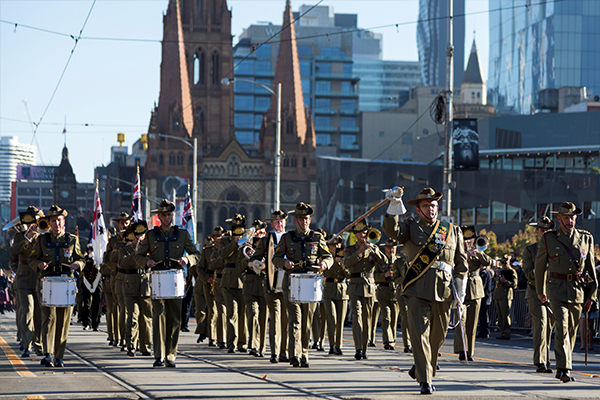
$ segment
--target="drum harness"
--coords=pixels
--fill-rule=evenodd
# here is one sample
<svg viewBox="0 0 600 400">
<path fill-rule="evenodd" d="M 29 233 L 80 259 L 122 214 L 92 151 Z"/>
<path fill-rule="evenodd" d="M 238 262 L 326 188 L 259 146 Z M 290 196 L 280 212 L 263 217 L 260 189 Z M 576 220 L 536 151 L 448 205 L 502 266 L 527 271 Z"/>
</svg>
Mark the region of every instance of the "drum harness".
<svg viewBox="0 0 600 400">
<path fill-rule="evenodd" d="M 68 248 L 70 237 L 70 235 L 67 231 L 65 234 L 65 241 L 63 242 L 53 243 L 51 233 L 46 233 L 46 245 L 47 249 L 54 248 L 55 251 L 54 264 L 52 268 L 52 274 L 56 274 L 60 275 L 63 270 L 63 266 L 60 260 L 60 248 Z M 72 262 L 72 253 L 68 258 L 69 264 Z"/>
<path fill-rule="evenodd" d="M 293 242 L 301 242 L 301 261 L 295 264 L 301 267 L 301 271 L 298 273 L 305 273 L 309 272 L 307 266 L 313 267 L 315 265 L 307 261 L 306 258 L 306 242 L 313 242 L 313 235 L 314 231 L 312 229 L 307 236 L 303 237 L 298 237 L 295 231 L 289 231 Z"/>
<path fill-rule="evenodd" d="M 176 224 L 174 227 L 173 236 L 171 237 L 162 236 L 160 230 L 159 226 L 153 227 L 156 235 L 156 242 L 165 242 L 164 269 L 170 269 L 171 261 L 170 262 L 169 242 L 176 241 L 178 240 L 178 227 Z"/>
</svg>

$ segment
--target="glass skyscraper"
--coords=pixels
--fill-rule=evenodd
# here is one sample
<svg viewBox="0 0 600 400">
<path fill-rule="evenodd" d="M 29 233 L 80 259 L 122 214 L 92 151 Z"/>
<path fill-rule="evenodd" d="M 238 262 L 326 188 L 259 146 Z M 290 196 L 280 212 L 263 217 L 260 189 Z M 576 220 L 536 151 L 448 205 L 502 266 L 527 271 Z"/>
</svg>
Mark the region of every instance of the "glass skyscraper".
<svg viewBox="0 0 600 400">
<path fill-rule="evenodd" d="M 535 4 L 528 0 L 489 0 L 490 52 L 489 57 L 488 102 L 495 105 L 498 112 L 525 114 L 539 108 L 539 91 L 546 89 L 558 89 L 562 87 L 586 87 L 588 95 L 600 95 L 600 1 L 592 0 L 544 1 Z"/>
</svg>

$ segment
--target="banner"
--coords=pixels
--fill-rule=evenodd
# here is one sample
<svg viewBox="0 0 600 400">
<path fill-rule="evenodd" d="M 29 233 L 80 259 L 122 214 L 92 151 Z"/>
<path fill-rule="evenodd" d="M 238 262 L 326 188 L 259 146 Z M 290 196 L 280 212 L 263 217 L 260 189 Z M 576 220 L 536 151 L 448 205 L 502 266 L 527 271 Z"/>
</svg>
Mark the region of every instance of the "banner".
<svg viewBox="0 0 600 400">
<path fill-rule="evenodd" d="M 134 223 L 143 220 L 141 200 L 140 183 L 139 166 L 137 172 L 133 195 L 132 200 L 132 204 L 131 215 Z"/>
<path fill-rule="evenodd" d="M 93 247 L 93 257 L 97 266 L 101 265 L 103 260 L 103 256 L 106 250 L 108 239 L 107 232 L 103 216 L 102 208 L 99 196 L 98 187 L 96 184 L 96 190 L 94 198 L 94 212 L 92 224 L 92 238 L 91 242 Z"/>
<path fill-rule="evenodd" d="M 55 173 L 56 167 L 54 166 L 47 166 L 25 165 L 21 164 L 17 166 L 17 174 L 16 179 L 19 181 L 24 180 L 47 181 L 53 181 Z"/>
<path fill-rule="evenodd" d="M 195 228 L 195 221 L 193 213 L 193 209 L 188 185 L 188 190 L 186 196 L 182 218 L 182 227 L 188 231 L 195 245 L 196 242 L 195 231 L 194 226 Z"/>
<path fill-rule="evenodd" d="M 477 119 L 453 119 L 453 152 L 454 170 L 473 170 L 475 171 L 479 169 L 479 138 L 477 130 Z"/>
</svg>

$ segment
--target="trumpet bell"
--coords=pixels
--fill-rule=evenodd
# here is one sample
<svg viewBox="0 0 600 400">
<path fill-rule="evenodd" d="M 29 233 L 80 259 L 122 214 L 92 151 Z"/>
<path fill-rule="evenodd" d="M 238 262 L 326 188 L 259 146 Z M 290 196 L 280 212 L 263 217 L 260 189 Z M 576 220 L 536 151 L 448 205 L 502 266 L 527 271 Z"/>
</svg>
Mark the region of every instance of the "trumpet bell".
<svg viewBox="0 0 600 400">
<path fill-rule="evenodd" d="M 475 240 L 475 247 L 480 251 L 486 251 L 489 245 L 489 238 L 485 235 L 479 235 Z"/>
<path fill-rule="evenodd" d="M 380 241 L 382 236 L 381 231 L 380 231 L 376 228 L 370 228 L 367 232 L 367 239 L 370 243 L 375 244 L 376 244 Z"/>
<path fill-rule="evenodd" d="M 38 232 L 44 234 L 42 233 L 46 233 L 50 228 L 50 226 L 48 220 L 45 218 L 40 218 L 37 223 Z"/>
</svg>

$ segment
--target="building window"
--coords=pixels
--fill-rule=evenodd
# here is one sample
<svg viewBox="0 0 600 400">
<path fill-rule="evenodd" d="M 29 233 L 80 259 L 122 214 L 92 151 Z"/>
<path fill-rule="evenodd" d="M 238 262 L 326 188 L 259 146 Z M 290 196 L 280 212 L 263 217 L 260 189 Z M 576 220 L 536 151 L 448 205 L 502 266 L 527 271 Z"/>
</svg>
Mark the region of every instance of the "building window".
<svg viewBox="0 0 600 400">
<path fill-rule="evenodd" d="M 194 74 L 193 80 L 194 84 L 198 84 L 205 85 L 205 56 L 204 52 L 199 48 L 194 55 L 194 64 L 193 68 Z"/>
<path fill-rule="evenodd" d="M 307 161 L 306 157 L 303 157 L 302 162 L 302 168 L 306 168 L 307 166 Z"/>
<path fill-rule="evenodd" d="M 271 72 L 271 62 L 269 61 L 256 61 L 256 72 Z"/>
<path fill-rule="evenodd" d="M 175 155 L 172 153 L 170 153 L 169 156 L 169 165 L 175 165 Z"/>
<path fill-rule="evenodd" d="M 180 120 L 178 115 L 174 115 L 172 119 L 172 131 L 177 132 L 179 131 L 180 127 Z"/>
<path fill-rule="evenodd" d="M 297 46 L 298 54 L 301 55 L 309 55 L 312 53 L 312 49 L 311 45 L 299 45 Z"/>
<path fill-rule="evenodd" d="M 189 155 L 188 160 L 188 166 L 193 166 L 193 155 Z"/>
<path fill-rule="evenodd" d="M 236 75 L 240 74 L 243 75 L 253 75 L 254 73 L 254 60 L 244 60 L 240 62 L 236 59 L 235 74 Z"/>
<path fill-rule="evenodd" d="M 316 134 L 316 145 L 319 146 L 329 146 L 331 143 L 331 136 L 328 134 Z"/>
<path fill-rule="evenodd" d="M 406 132 L 402 137 L 402 144 L 412 144 L 413 142 L 413 136 L 412 132 Z"/>
<path fill-rule="evenodd" d="M 331 63 L 316 62 L 316 69 L 317 73 L 322 74 L 331 74 Z"/>
<path fill-rule="evenodd" d="M 291 162 L 291 166 L 292 168 L 296 168 L 297 166 L 297 160 L 295 155 L 293 156 L 292 157 Z"/>
<path fill-rule="evenodd" d="M 283 167 L 289 167 L 289 159 L 286 157 L 284 157 L 283 160 Z"/>
<path fill-rule="evenodd" d="M 356 126 L 356 119 L 352 117 L 342 117 L 341 120 L 341 127 L 350 128 L 355 128 Z"/>
<path fill-rule="evenodd" d="M 341 144 L 340 148 L 343 150 L 357 150 L 358 148 L 358 144 L 356 140 L 356 135 L 341 134 Z"/>
<path fill-rule="evenodd" d="M 341 102 L 341 109 L 345 111 L 352 111 L 356 109 L 356 101 L 352 99 L 342 99 Z"/>
<path fill-rule="evenodd" d="M 301 76 L 304 77 L 310 77 L 311 75 L 311 62 L 309 61 L 300 61 L 300 68 Z"/>
<path fill-rule="evenodd" d="M 320 112 L 329 111 L 331 107 L 331 100 L 329 99 L 316 98 L 316 110 L 317 112 L 322 111 Z"/>
<path fill-rule="evenodd" d="M 311 80 L 309 79 L 303 79 L 301 80 L 302 86 L 302 90 L 303 94 L 310 94 L 311 92 Z"/>
<path fill-rule="evenodd" d="M 159 153 L 158 164 L 160 165 L 164 165 L 164 157 L 162 153 L 160 155 Z"/>
<path fill-rule="evenodd" d="M 249 132 L 241 131 L 236 131 L 235 134 L 236 138 L 240 144 L 245 145 L 251 145 L 255 143 L 254 138 L 254 132 L 248 131 Z"/>
<path fill-rule="evenodd" d="M 201 135 L 205 133 L 205 115 L 201 107 L 197 107 L 196 110 L 196 120 L 198 124 L 198 129 Z"/>
<path fill-rule="evenodd" d="M 256 97 L 255 104 L 255 111 L 263 111 L 263 112 L 268 110 L 270 106 L 270 97 Z"/>
<path fill-rule="evenodd" d="M 203 17 L 203 1 L 205 0 L 197 0 L 197 8 L 198 18 L 200 21 Z"/>
<path fill-rule="evenodd" d="M 315 123 L 317 127 L 327 127 L 327 128 L 331 126 L 331 117 L 328 117 L 318 116 L 316 117 L 315 118 Z"/>
<path fill-rule="evenodd" d="M 256 57 L 260 59 L 270 59 L 271 57 L 271 45 L 269 44 L 263 44 L 256 49 Z"/>
<path fill-rule="evenodd" d="M 254 125 L 254 114 L 246 113 L 236 113 L 235 116 L 235 127 L 238 128 L 242 128 L 253 129 Z"/>
<path fill-rule="evenodd" d="M 293 134 L 294 132 L 294 121 L 291 117 L 286 120 L 286 133 L 289 134 Z"/>
<path fill-rule="evenodd" d="M 211 62 L 211 83 L 214 84 L 219 84 L 220 86 L 219 71 L 219 56 L 217 52 L 216 51 L 212 53 Z"/>
<path fill-rule="evenodd" d="M 252 96 L 246 96 L 236 95 L 235 98 L 235 109 L 238 110 L 253 111 L 254 109 L 254 97 Z"/>
<path fill-rule="evenodd" d="M 316 84 L 316 91 L 322 93 L 330 93 L 331 89 L 331 82 L 329 81 L 317 81 Z"/>
</svg>

